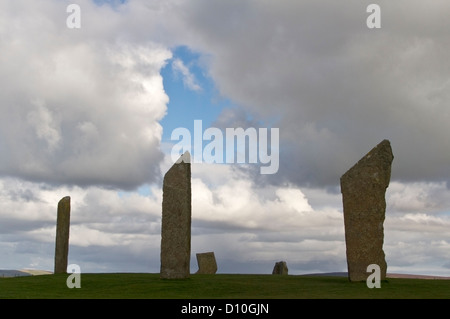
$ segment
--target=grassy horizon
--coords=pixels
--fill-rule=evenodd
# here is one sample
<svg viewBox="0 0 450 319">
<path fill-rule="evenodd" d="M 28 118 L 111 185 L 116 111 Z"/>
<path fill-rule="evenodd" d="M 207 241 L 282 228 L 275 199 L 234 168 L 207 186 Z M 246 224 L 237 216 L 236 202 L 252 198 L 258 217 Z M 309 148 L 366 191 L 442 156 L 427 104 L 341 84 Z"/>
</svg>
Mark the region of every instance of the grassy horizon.
<svg viewBox="0 0 450 319">
<path fill-rule="evenodd" d="M 47 275 L 0 278 L 0 299 L 7 299 L 450 299 L 450 280 L 389 278 L 381 283 L 381 288 L 368 288 L 365 282 L 349 282 L 347 278 L 334 276 L 275 275 L 227 274 L 201 275 L 193 274 L 189 279 L 177 280 L 160 279 L 159 274 L 151 273 L 89 273 L 81 275 L 81 288 L 67 288 L 66 281 L 70 274 L 55 274 Z"/>
</svg>

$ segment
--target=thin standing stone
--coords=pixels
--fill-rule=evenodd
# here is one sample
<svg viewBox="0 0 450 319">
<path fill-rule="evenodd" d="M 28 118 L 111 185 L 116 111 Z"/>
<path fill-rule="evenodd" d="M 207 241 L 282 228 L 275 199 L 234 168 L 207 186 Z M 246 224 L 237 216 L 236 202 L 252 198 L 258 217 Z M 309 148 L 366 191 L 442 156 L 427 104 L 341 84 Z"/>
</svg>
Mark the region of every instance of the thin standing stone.
<svg viewBox="0 0 450 319">
<path fill-rule="evenodd" d="M 71 208 L 70 203 L 70 197 L 66 196 L 59 201 L 57 211 L 57 224 L 56 231 L 55 254 L 55 258 L 54 273 L 67 273 L 69 242 L 70 216 L 70 212 Z"/>
</svg>

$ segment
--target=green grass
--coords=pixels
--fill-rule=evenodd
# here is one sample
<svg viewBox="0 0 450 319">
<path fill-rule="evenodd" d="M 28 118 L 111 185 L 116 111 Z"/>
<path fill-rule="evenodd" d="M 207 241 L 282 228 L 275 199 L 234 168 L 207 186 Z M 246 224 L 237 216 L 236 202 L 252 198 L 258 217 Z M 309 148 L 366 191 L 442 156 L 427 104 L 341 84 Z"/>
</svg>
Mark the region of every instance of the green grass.
<svg viewBox="0 0 450 319">
<path fill-rule="evenodd" d="M 167 280 L 160 279 L 159 274 L 143 273 L 104 273 L 100 274 L 81 274 L 81 288 L 67 288 L 66 281 L 69 275 L 62 274 L 4 278 L 0 278 L 0 299 L 9 299 L 137 299 L 417 299 L 450 299 L 450 280 L 403 279 L 393 278 L 381 282 L 381 288 L 368 289 L 365 282 L 349 282 L 346 277 L 318 276 L 295 276 L 232 274 L 200 275 L 191 275 L 190 279 L 178 280 Z"/>
</svg>

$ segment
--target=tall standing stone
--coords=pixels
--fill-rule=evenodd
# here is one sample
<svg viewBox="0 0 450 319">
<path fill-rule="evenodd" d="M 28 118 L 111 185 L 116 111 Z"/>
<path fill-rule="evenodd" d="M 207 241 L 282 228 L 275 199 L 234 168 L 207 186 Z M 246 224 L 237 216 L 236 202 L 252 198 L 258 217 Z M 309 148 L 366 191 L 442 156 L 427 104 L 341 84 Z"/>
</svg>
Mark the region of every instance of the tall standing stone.
<svg viewBox="0 0 450 319">
<path fill-rule="evenodd" d="M 162 216 L 161 237 L 161 260 L 160 277 L 164 279 L 177 279 L 188 278 L 190 274 L 191 233 L 191 171 L 190 156 L 189 152 L 185 152 L 180 158 L 166 173 L 164 177 L 163 184 Z"/>
<path fill-rule="evenodd" d="M 390 181 L 391 171 L 391 164 L 394 158 L 389 140 L 383 140 L 360 160 L 341 177 L 340 181 L 343 203 L 348 276 L 350 281 L 364 281 L 371 274 L 367 272 L 367 267 L 371 264 L 377 264 L 380 268 L 381 281 L 386 278 L 387 265 L 383 249 L 384 233 L 383 223 L 384 223 L 386 206 L 385 193 Z"/>
<path fill-rule="evenodd" d="M 59 201 L 57 211 L 56 239 L 55 244 L 55 256 L 54 273 L 67 273 L 69 242 L 70 216 L 70 197 L 66 196 Z"/>
</svg>

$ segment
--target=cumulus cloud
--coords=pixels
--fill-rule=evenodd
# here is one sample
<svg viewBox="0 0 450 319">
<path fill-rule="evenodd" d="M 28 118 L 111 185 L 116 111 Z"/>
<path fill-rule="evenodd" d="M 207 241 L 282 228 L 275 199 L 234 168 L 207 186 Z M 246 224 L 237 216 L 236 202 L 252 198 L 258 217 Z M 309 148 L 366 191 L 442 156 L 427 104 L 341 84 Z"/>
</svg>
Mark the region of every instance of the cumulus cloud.
<svg viewBox="0 0 450 319">
<path fill-rule="evenodd" d="M 343 241 L 343 226 L 342 213 L 335 209 L 313 209 L 302 190 L 290 185 L 280 187 L 255 185 L 248 176 L 241 176 L 242 172 L 228 165 L 208 164 L 194 164 L 193 170 L 197 171 L 193 179 L 193 242 L 200 251 L 215 251 L 216 258 L 224 263 L 225 271 L 242 272 L 245 264 L 260 272 L 270 272 L 274 262 L 280 260 L 286 260 L 291 266 L 291 273 L 302 273 L 327 268 L 319 266 L 321 260 L 333 260 L 334 268 L 345 269 L 345 252 Z M 208 171 L 213 168 L 227 171 L 226 182 L 212 186 L 203 178 L 204 170 Z"/>
<path fill-rule="evenodd" d="M 16 179 L 5 178 L 0 181 L 0 216 L 2 251 L 11 257 L 5 262 L 11 263 L 10 267 L 17 268 L 38 267 L 49 270 L 53 269 L 54 248 L 56 232 L 56 223 L 57 203 L 64 196 L 71 196 L 70 257 L 73 263 L 79 263 L 85 271 L 97 271 L 101 269 L 116 270 L 126 264 L 126 255 L 134 256 L 136 263 L 129 263 L 130 269 L 136 268 L 141 270 L 150 269 L 150 261 L 158 263 L 158 255 L 160 235 L 161 203 L 161 191 L 156 189 L 145 196 L 132 192 L 119 192 L 95 186 L 86 188 L 76 187 L 42 187 L 42 185 L 30 182 L 20 182 Z M 118 253 L 122 253 L 122 262 L 108 264 L 108 260 L 115 260 Z M 32 247 L 40 247 L 34 251 L 25 249 L 27 243 Z M 34 196 L 32 201 L 20 200 L 30 196 Z M 39 265 L 35 260 L 40 257 Z"/>
<path fill-rule="evenodd" d="M 195 253 L 214 251 L 221 273 L 270 273 L 275 261 L 286 260 L 291 274 L 334 271 L 346 271 L 344 226 L 340 194 L 330 193 L 323 189 L 299 188 L 291 183 L 281 186 L 255 184 L 251 177 L 231 165 L 219 164 L 192 164 L 192 244 L 191 269 L 194 273 L 197 268 Z M 69 262 L 79 264 L 84 272 L 111 272 L 116 271 L 159 272 L 159 267 L 162 188 L 152 184 L 142 188 L 140 192 L 120 192 L 95 186 L 87 187 L 46 187 L 40 184 L 5 177 L 0 184 L 0 250 L 4 256 L 9 256 L 2 267 L 53 269 L 53 265 L 57 202 L 64 196 L 71 196 L 72 203 Z M 433 189 L 441 187 L 441 196 L 448 197 L 448 190 L 438 185 L 422 184 L 420 190 L 417 185 L 395 183 L 387 196 L 387 205 L 384 248 L 390 272 L 416 272 L 444 274 L 450 259 L 447 252 L 450 244 L 447 230 L 450 222 L 447 214 L 441 212 L 440 207 L 428 208 L 421 205 L 406 206 L 398 201 L 404 189 L 417 188 L 416 193 L 433 193 Z M 168 154 L 161 165 L 161 171 L 166 171 L 172 164 Z"/>
<path fill-rule="evenodd" d="M 94 186 L 87 188 L 67 187 L 46 188 L 31 182 L 21 182 L 11 179 L 2 179 L 0 190 L 0 224 L 2 228 L 0 251 L 14 257 L 9 260 L 17 268 L 40 268 L 52 270 L 53 264 L 57 203 L 63 196 L 71 196 L 71 221 L 69 258 L 71 263 L 77 263 L 85 271 L 131 271 L 158 272 L 159 268 L 161 208 L 162 194 L 160 187 L 150 186 L 145 194 L 130 192 L 118 192 Z M 215 164 L 193 164 L 192 194 L 193 226 L 192 253 L 215 251 L 222 272 L 237 272 L 241 264 L 257 261 L 269 271 L 274 261 L 281 258 L 300 264 L 331 257 L 342 267 L 344 256 L 336 253 L 343 250 L 343 232 L 342 213 L 332 209 L 315 211 L 300 189 L 290 186 L 275 188 L 271 186 L 266 189 L 256 187 L 231 166 Z M 222 171 L 223 185 L 210 185 L 207 177 L 212 165 L 215 171 Z M 25 248 L 24 243 L 40 247 L 34 252 Z M 26 198 L 33 195 L 34 201 L 22 201 L 18 198 Z M 296 272 L 306 270 L 292 266 L 291 271 Z M 192 259 L 192 269 L 196 269 L 196 261 Z M 316 249 L 321 243 L 325 244 L 322 248 Z"/>
<path fill-rule="evenodd" d="M 0 109 L 3 115 L 0 121 L 0 147 L 2 154 L 0 161 L 0 174 L 48 183 L 80 185 L 103 185 L 111 187 L 128 188 L 136 187 L 144 182 L 155 181 L 162 155 L 159 146 L 162 130 L 159 122 L 165 114 L 169 97 L 164 92 L 160 70 L 171 56 L 171 52 L 163 46 L 150 41 L 133 42 L 119 38 L 110 38 L 108 34 L 114 33 L 121 24 L 119 14 L 111 9 L 99 8 L 87 1 L 81 3 L 83 22 L 81 29 L 70 29 L 65 26 L 66 13 L 64 5 L 48 1 L 40 5 L 17 1 L 13 7 L 7 0 L 0 5 L 3 15 L 0 42 L 1 51 L 0 76 L 4 93 L 0 98 Z M 94 28 L 109 20 L 116 21 L 107 32 Z"/>
<path fill-rule="evenodd" d="M 419 212 L 432 215 L 449 211 L 450 207 L 450 200 L 447 196 L 449 190 L 447 187 L 445 182 L 424 182 L 402 183 L 394 181 L 390 184 L 387 194 L 388 202 L 388 209 L 394 212 L 403 214 L 411 212 Z"/>
</svg>

